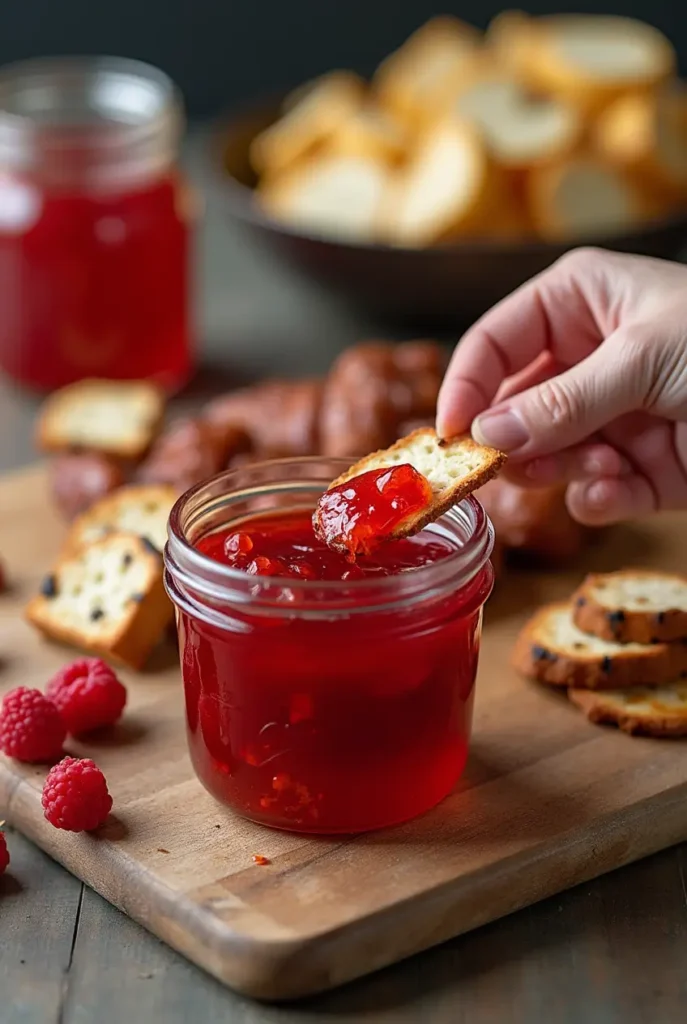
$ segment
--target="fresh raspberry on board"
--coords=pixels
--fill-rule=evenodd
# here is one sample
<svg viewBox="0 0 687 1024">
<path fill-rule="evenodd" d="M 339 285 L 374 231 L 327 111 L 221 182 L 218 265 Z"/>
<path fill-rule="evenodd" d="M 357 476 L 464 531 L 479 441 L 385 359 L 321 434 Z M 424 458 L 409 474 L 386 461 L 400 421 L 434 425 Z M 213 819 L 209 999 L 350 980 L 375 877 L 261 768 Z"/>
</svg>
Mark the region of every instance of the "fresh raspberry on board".
<svg viewBox="0 0 687 1024">
<path fill-rule="evenodd" d="M 66 735 L 66 729 L 60 713 L 53 703 L 37 690 L 24 687 L 19 687 L 7 693 L 0 706 L 0 750 L 8 756 L 27 762 L 51 762 L 60 755 Z"/>
<path fill-rule="evenodd" d="M 57 828 L 73 832 L 92 831 L 104 823 L 112 807 L 112 798 L 109 793 L 104 775 L 91 759 L 80 759 L 67 756 L 49 771 L 43 788 L 42 801 L 45 818 Z"/>
<path fill-rule="evenodd" d="M 0 831 L 0 876 L 4 873 L 10 862 L 10 856 L 7 847 L 5 834 Z"/>
<path fill-rule="evenodd" d="M 77 736 L 113 724 L 120 718 L 127 700 L 127 691 L 114 672 L 103 660 L 96 658 L 86 658 L 77 660 L 61 669 L 49 682 L 46 689 L 46 695 L 60 711 L 68 733 Z"/>
</svg>

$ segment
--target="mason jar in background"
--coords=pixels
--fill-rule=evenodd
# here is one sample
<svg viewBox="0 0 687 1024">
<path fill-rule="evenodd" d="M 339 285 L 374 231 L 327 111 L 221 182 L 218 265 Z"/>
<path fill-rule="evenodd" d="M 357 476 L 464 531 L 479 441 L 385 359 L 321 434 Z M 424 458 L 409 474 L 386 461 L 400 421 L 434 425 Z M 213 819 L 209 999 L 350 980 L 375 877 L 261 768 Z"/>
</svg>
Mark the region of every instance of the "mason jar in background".
<svg viewBox="0 0 687 1024">
<path fill-rule="evenodd" d="M 181 98 L 167 75 L 145 64 L 125 59 L 84 57 L 27 61 L 0 69 L 0 368 L 17 382 L 43 392 L 85 377 L 156 380 L 169 392 L 181 388 L 192 371 L 190 268 L 190 237 L 193 216 L 189 192 L 177 164 L 184 121 Z"/>
</svg>

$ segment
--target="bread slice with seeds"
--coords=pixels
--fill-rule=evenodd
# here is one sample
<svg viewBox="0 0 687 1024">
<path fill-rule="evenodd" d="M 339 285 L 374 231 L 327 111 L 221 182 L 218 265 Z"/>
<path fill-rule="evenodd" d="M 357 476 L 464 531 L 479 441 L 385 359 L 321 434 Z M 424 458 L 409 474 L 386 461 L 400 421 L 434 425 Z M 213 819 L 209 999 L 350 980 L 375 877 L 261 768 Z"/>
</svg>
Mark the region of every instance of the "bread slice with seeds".
<svg viewBox="0 0 687 1024">
<path fill-rule="evenodd" d="M 144 381 L 115 381 L 96 379 L 88 379 L 67 386 L 53 393 L 44 403 L 37 423 L 36 438 L 40 450 L 51 452 L 77 450 L 93 450 L 124 459 L 139 459 L 146 452 L 158 430 L 163 418 L 165 402 L 162 391 L 154 384 Z"/>
<path fill-rule="evenodd" d="M 603 639 L 647 644 L 676 641 L 687 637 L 687 576 L 652 570 L 629 569 L 605 574 L 589 574 L 573 596 L 574 620 L 579 628 Z"/>
<path fill-rule="evenodd" d="M 25 612 L 27 621 L 47 637 L 123 663 L 134 668 L 141 668 L 163 634 L 173 615 L 172 605 L 164 590 L 161 553 L 146 540 L 133 534 L 116 532 L 75 553 L 60 559 L 54 569 L 43 581 L 39 594 L 30 601 Z"/>
<path fill-rule="evenodd" d="M 667 738 L 687 736 L 687 681 L 676 681 L 656 688 L 635 687 L 616 691 L 587 691 L 576 689 L 568 691 L 569 699 L 580 708 L 591 722 L 616 724 L 620 729 L 628 733 Z"/>
<path fill-rule="evenodd" d="M 75 552 L 93 543 L 113 531 L 129 532 L 148 539 L 160 552 L 165 547 L 169 514 L 177 496 L 175 489 L 168 485 L 126 485 L 99 500 L 75 520 L 67 536 L 64 552 Z"/>
<path fill-rule="evenodd" d="M 432 501 L 425 507 L 407 517 L 384 537 L 385 541 L 412 536 L 443 515 L 451 508 L 495 476 L 506 460 L 506 455 L 496 449 L 481 445 L 466 436 L 443 440 L 439 438 L 433 428 L 426 427 L 417 429 L 388 448 L 366 456 L 333 482 L 330 487 L 337 487 L 367 472 L 409 464 L 428 481 L 432 490 Z M 317 510 L 313 521 L 319 536 L 324 534 L 318 529 Z"/>
<path fill-rule="evenodd" d="M 561 602 L 543 606 L 526 624 L 516 641 L 512 656 L 512 663 L 516 669 L 529 678 L 553 685 L 597 689 L 614 689 L 637 685 L 661 685 L 679 677 L 681 672 L 687 673 L 687 645 L 681 643 L 644 645 L 635 643 L 621 644 L 593 636 L 580 630 L 574 621 L 573 603 Z"/>
</svg>

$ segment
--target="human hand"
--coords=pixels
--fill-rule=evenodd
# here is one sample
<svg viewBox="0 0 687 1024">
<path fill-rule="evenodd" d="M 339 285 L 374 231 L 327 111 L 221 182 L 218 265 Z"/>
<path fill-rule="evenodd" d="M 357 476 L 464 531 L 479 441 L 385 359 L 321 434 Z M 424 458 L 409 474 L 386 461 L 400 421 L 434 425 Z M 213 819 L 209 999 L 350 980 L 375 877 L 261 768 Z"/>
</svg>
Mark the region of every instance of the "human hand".
<svg viewBox="0 0 687 1024">
<path fill-rule="evenodd" d="M 578 521 L 597 526 L 661 509 L 687 508 L 687 267 L 663 261 L 581 248 L 569 254 L 493 308 L 467 332 L 454 354 L 438 399 L 437 432 L 446 436 L 472 429 L 474 439 L 510 452 L 509 473 L 517 481 L 537 487 L 566 480 L 568 509 Z"/>
</svg>

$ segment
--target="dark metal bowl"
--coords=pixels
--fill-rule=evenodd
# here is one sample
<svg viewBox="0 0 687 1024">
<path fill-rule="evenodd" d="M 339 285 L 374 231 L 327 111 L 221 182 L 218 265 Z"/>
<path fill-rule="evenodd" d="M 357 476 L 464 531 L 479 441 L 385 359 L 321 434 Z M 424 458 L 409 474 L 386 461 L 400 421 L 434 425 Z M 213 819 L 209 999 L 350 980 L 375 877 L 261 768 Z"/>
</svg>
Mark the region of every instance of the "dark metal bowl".
<svg viewBox="0 0 687 1024">
<path fill-rule="evenodd" d="M 256 134 L 275 120 L 280 108 L 280 97 L 218 124 L 211 138 L 211 160 L 219 177 L 229 213 L 249 228 L 252 233 L 278 251 L 292 264 L 298 264 L 307 274 L 332 287 L 383 320 L 425 329 L 464 328 L 494 303 L 564 254 L 572 245 L 537 242 L 523 243 L 469 242 L 441 247 L 417 249 L 354 243 L 312 235 L 266 216 L 254 199 L 255 175 L 249 163 L 249 146 Z M 687 209 L 666 219 L 644 224 L 630 234 L 592 237 L 574 243 L 673 259 L 681 253 L 687 242 Z"/>
</svg>

